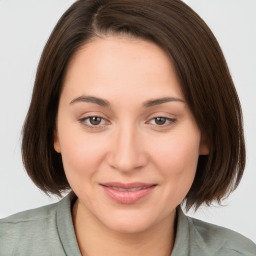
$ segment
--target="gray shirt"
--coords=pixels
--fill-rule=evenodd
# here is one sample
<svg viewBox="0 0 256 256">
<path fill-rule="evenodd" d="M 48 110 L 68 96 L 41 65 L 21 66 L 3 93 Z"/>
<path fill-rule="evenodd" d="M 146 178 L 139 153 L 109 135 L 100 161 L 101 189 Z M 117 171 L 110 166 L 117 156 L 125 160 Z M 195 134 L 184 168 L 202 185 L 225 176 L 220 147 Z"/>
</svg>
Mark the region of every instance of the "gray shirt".
<svg viewBox="0 0 256 256">
<path fill-rule="evenodd" d="M 4 219 L 0 220 L 0 256 L 31 256 L 60 256 L 64 255 L 81 256 L 76 238 L 72 221 L 71 210 L 72 205 L 76 198 L 75 194 L 72 192 L 59 202 L 54 204 L 23 212 L 13 215 Z M 222 256 L 239 256 L 243 255 L 250 256 L 256 256 L 256 245 L 250 240 L 237 233 L 227 229 L 210 224 L 185 216 L 183 212 L 179 209 L 178 214 L 178 218 L 176 238 L 174 248 L 171 256 L 211 256 L 215 255 Z"/>
</svg>

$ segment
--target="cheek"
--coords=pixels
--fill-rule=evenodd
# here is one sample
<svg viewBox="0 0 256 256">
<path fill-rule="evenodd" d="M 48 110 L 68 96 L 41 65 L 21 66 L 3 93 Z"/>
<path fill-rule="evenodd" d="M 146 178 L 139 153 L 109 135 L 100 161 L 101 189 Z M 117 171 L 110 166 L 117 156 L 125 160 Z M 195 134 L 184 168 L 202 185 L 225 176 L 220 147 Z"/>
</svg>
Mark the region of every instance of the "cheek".
<svg viewBox="0 0 256 256">
<path fill-rule="evenodd" d="M 151 155 L 154 155 L 154 162 L 160 172 L 165 179 L 166 189 L 166 196 L 172 198 L 169 200 L 177 200 L 177 202 L 181 202 L 184 198 L 189 190 L 193 182 L 195 175 L 198 161 L 199 153 L 200 137 L 200 133 L 196 132 L 190 133 L 182 132 L 178 132 L 167 138 L 167 137 L 155 144 L 154 151 Z"/>
<path fill-rule="evenodd" d="M 194 137 L 190 138 L 187 136 L 182 135 L 180 136 L 172 136 L 163 140 L 162 143 L 158 142 L 153 148 L 154 152 L 151 154 L 155 156 L 155 161 L 165 169 L 167 168 L 172 173 L 176 173 L 178 174 L 182 172 L 186 172 L 190 170 L 192 171 L 196 168 L 199 155 L 199 144 L 200 138 L 196 138 Z"/>
<path fill-rule="evenodd" d="M 62 159 L 65 172 L 68 179 L 70 183 L 74 180 L 78 181 L 82 178 L 88 177 L 88 178 L 92 176 L 104 157 L 104 150 L 102 146 L 102 141 L 100 136 L 93 136 L 93 134 L 87 134 L 76 127 L 68 128 L 60 130 L 60 142 Z"/>
</svg>

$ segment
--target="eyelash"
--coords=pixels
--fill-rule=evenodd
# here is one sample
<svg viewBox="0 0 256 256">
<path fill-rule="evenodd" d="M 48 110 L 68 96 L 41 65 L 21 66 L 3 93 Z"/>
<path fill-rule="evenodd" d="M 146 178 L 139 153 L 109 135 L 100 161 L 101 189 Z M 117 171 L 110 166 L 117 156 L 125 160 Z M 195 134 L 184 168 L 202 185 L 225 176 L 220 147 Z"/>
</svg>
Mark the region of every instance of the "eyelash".
<svg viewBox="0 0 256 256">
<path fill-rule="evenodd" d="M 101 121 L 105 120 L 106 123 L 107 121 L 103 118 L 99 116 L 89 116 L 84 118 L 79 119 L 79 122 L 87 128 L 92 129 L 104 129 L 106 125 L 107 124 L 99 125 L 101 124 L 97 125 L 89 124 L 86 123 L 87 121 L 90 122 L 90 119 L 95 118 L 100 118 L 100 122 Z M 176 119 L 166 117 L 162 116 L 158 116 L 153 118 L 148 122 L 152 122 L 150 121 L 155 120 L 155 121 L 159 118 L 165 119 L 164 120 L 164 124 L 161 125 L 153 124 L 150 125 L 159 128 L 165 128 L 175 123 L 176 121 Z M 165 123 L 168 122 L 168 124 Z"/>
</svg>

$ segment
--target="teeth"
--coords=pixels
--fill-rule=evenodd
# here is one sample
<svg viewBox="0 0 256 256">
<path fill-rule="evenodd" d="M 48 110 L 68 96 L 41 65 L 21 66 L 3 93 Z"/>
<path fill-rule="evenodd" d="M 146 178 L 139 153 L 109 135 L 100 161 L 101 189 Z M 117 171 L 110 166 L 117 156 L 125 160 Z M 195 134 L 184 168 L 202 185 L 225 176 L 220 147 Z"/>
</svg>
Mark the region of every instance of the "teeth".
<svg viewBox="0 0 256 256">
<path fill-rule="evenodd" d="M 143 189 L 147 188 L 146 187 L 142 187 L 128 188 L 113 187 L 110 187 L 114 189 L 114 190 L 121 191 L 137 191 Z"/>
</svg>

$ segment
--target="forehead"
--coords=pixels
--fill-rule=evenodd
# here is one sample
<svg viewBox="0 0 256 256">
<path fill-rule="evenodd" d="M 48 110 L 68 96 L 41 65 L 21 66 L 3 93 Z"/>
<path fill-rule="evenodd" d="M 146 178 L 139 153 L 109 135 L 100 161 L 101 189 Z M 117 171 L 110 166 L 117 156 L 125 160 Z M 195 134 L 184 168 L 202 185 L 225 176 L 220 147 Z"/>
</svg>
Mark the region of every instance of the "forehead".
<svg viewBox="0 0 256 256">
<path fill-rule="evenodd" d="M 151 42 L 139 39 L 124 37 L 110 36 L 102 38 L 98 38 L 86 44 L 77 51 L 69 63 L 64 81 L 64 88 L 69 94 L 94 93 L 94 92 L 106 95 L 112 93 L 124 93 L 126 96 L 128 92 L 134 93 L 134 91 L 147 93 L 149 97 L 154 97 L 158 94 L 172 93 L 168 96 L 177 96 L 182 97 L 180 86 L 175 70 L 172 63 L 166 53 L 157 45 Z"/>
</svg>

